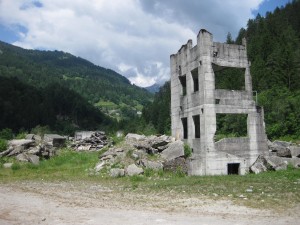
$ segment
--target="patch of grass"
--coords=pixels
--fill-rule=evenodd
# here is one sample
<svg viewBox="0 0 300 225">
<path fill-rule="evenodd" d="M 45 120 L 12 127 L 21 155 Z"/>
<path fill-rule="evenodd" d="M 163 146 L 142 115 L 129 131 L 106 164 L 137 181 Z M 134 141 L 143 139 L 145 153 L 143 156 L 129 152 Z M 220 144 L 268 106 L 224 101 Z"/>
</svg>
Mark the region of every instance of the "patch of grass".
<svg viewBox="0 0 300 225">
<path fill-rule="evenodd" d="M 21 165 L 18 163 L 13 163 L 11 167 L 12 170 L 15 171 L 20 170 L 21 169 Z"/>
<path fill-rule="evenodd" d="M 153 193 L 161 194 L 168 193 L 172 190 L 175 194 L 186 195 L 189 197 L 206 197 L 216 199 L 228 199 L 238 204 L 246 205 L 251 207 L 269 209 L 283 209 L 288 207 L 292 207 L 300 202 L 300 170 L 289 166 L 287 170 L 275 171 L 258 174 L 248 174 L 244 176 L 229 175 L 219 176 L 186 176 L 180 169 L 174 173 L 161 170 L 156 171 L 149 169 L 144 169 L 144 175 L 129 177 L 122 177 L 118 179 L 111 178 L 109 175 L 104 176 L 106 171 L 101 171 L 99 175 L 92 176 L 88 174 L 89 169 L 94 167 L 99 160 L 97 152 L 77 152 L 66 149 L 61 149 L 58 155 L 48 160 L 41 160 L 39 165 L 35 165 L 24 163 L 14 163 L 11 169 L 5 169 L 0 167 L 0 182 L 6 182 L 28 180 L 34 180 L 63 181 L 68 180 L 90 182 L 105 185 L 111 189 L 119 191 L 132 191 L 144 193 Z M 0 158 L 1 165 L 9 159 Z"/>
<path fill-rule="evenodd" d="M 11 170 L 0 169 L 0 177 L 4 177 L 6 181 L 12 180 L 35 179 L 45 179 L 49 180 L 64 179 L 83 179 L 88 177 L 88 173 L 87 170 L 94 167 L 99 160 L 97 152 L 76 152 L 69 149 L 61 149 L 57 155 L 48 160 L 41 160 L 39 165 L 35 165 L 27 163 L 13 163 Z"/>
<path fill-rule="evenodd" d="M 8 147 L 7 142 L 5 139 L 0 139 L 0 152 L 5 151 L 7 148 Z"/>
</svg>

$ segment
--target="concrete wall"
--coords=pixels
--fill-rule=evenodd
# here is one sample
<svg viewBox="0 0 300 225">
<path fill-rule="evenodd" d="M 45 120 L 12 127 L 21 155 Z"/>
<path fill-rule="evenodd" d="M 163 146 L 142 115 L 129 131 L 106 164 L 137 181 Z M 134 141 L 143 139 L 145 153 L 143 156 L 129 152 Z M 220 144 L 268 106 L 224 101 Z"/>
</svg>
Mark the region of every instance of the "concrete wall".
<svg viewBox="0 0 300 225">
<path fill-rule="evenodd" d="M 260 153 L 267 151 L 267 145 L 263 119 L 263 110 L 256 107 L 252 93 L 252 83 L 250 71 L 250 64 L 247 58 L 246 42 L 244 40 L 242 45 L 235 45 L 213 42 L 213 36 L 207 30 L 200 30 L 197 39 L 197 45 L 194 46 L 191 40 L 181 47 L 179 51 L 170 57 L 171 79 L 171 109 L 172 135 L 177 139 L 184 139 L 184 126 L 181 119 L 186 117 L 188 134 L 185 141 L 193 148 L 193 154 L 189 162 L 189 173 L 193 175 L 223 174 L 227 174 L 227 167 L 228 163 L 240 163 L 239 173 L 244 174 Z M 247 124 L 248 138 L 226 139 L 215 143 L 214 138 L 216 131 L 216 113 L 240 113 L 248 115 Z M 223 67 L 229 67 L 240 68 L 245 71 L 245 90 L 215 90 L 215 70 Z M 195 137 L 195 126 L 193 116 L 200 116 L 200 138 Z M 198 71 L 199 90 L 195 92 L 193 87 L 195 86 L 192 72 Z M 182 87 L 182 80 L 185 80 L 186 88 Z M 186 94 L 183 96 L 183 89 L 186 89 Z"/>
</svg>

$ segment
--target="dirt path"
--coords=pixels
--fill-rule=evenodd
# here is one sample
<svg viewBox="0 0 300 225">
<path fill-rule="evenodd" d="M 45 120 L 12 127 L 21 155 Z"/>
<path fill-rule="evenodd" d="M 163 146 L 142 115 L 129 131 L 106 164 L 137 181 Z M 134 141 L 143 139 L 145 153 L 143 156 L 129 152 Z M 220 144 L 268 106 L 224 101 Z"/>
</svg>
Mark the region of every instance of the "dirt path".
<svg viewBox="0 0 300 225">
<path fill-rule="evenodd" d="M 181 196 L 171 193 L 148 193 L 146 194 L 113 190 L 95 183 L 91 184 L 76 182 L 61 182 L 57 183 L 39 182 L 17 182 L 19 183 L 0 184 L 0 225 L 13 224 L 57 224 L 126 224 L 150 225 L 155 224 L 171 225 L 192 224 L 228 224 L 232 225 L 237 224 L 290 224 L 288 225 L 299 224 L 299 213 L 281 215 L 266 211 L 256 210 L 234 205 L 229 201 L 222 200 L 218 201 L 203 198 L 201 199 L 193 197 Z"/>
</svg>

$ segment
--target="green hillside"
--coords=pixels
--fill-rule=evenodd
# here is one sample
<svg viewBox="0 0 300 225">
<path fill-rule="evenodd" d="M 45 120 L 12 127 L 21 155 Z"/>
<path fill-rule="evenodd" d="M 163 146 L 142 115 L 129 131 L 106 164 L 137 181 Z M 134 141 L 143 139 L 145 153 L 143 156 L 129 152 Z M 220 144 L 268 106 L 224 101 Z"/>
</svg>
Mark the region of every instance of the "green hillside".
<svg viewBox="0 0 300 225">
<path fill-rule="evenodd" d="M 111 109 L 106 105 L 117 105 L 116 109 L 113 110 L 115 117 L 119 118 L 129 117 L 135 114 L 142 109 L 144 105 L 152 99 L 152 94 L 141 88 L 130 84 L 129 80 L 112 70 L 97 66 L 88 61 L 70 54 L 59 51 L 50 51 L 28 50 L 23 49 L 0 41 L 0 76 L 7 77 L 17 77 L 20 81 L 37 88 L 43 88 L 54 83 L 59 83 L 60 85 L 76 92 L 85 98 L 89 102 L 108 114 L 111 114 Z"/>
</svg>

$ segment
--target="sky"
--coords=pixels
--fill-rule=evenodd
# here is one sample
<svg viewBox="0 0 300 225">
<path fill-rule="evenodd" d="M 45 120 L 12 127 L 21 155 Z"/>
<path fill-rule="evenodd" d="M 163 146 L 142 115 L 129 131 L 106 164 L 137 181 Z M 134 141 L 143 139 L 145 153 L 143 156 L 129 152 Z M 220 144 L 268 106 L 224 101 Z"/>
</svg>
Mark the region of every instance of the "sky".
<svg viewBox="0 0 300 225">
<path fill-rule="evenodd" d="M 161 84 L 170 79 L 169 59 L 171 55 L 177 52 L 181 46 L 191 38 L 196 45 L 196 37 L 200 29 L 205 29 L 212 33 L 215 41 L 224 42 L 229 31 L 234 39 L 241 27 L 246 27 L 248 19 L 255 17 L 259 12 L 263 17 L 267 11 L 272 11 L 277 7 L 283 6 L 292 0 L 161 0 L 0 0 L 0 40 L 18 46 L 28 49 L 51 50 L 65 51 L 88 60 L 99 66 L 112 69 L 128 78 L 134 84 L 143 87 L 149 86 L 155 83 Z"/>
</svg>

